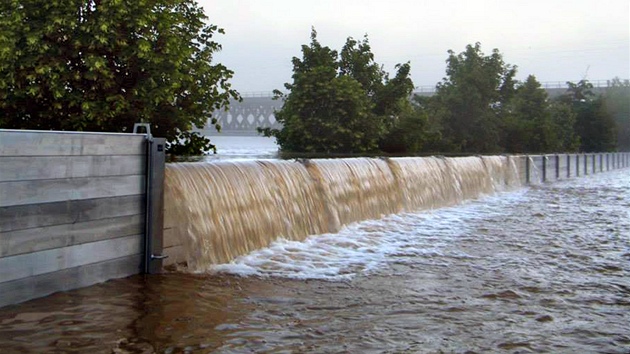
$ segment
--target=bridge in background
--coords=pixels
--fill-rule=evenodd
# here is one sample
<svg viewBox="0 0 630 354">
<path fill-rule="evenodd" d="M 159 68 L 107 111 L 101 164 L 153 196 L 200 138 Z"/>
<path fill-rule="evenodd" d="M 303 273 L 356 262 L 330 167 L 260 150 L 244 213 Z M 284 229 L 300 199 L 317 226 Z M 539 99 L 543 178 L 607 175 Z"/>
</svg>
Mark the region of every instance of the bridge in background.
<svg viewBox="0 0 630 354">
<path fill-rule="evenodd" d="M 225 111 L 219 110 L 214 112 L 213 116 L 217 118 L 222 127 L 222 131 L 221 135 L 257 135 L 256 128 L 263 127 L 279 128 L 282 126 L 276 121 L 274 112 L 282 107 L 282 100 L 273 100 L 273 94 L 270 92 L 247 92 L 242 94 L 243 99 L 241 102 L 235 101 L 231 101 L 229 110 Z M 541 83 L 543 88 L 547 91 L 550 97 L 556 97 L 567 92 L 567 87 L 566 82 L 559 82 L 545 82 Z M 599 80 L 595 81 L 591 81 L 594 87 L 593 91 L 597 94 L 604 93 L 610 85 L 610 80 Z M 414 94 L 422 96 L 432 96 L 435 92 L 435 86 L 418 86 L 414 92 Z M 206 135 L 210 136 L 219 134 L 211 127 L 197 130 Z"/>
</svg>

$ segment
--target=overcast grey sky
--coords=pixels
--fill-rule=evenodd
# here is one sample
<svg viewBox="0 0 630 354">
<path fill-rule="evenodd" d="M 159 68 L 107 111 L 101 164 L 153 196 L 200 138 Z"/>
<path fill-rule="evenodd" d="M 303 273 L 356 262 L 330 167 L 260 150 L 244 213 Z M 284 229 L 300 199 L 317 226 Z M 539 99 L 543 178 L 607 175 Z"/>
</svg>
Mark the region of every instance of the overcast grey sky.
<svg viewBox="0 0 630 354">
<path fill-rule="evenodd" d="M 376 61 L 384 65 L 387 72 L 394 73 L 394 64 L 411 61 L 412 78 L 416 86 L 433 86 L 444 77 L 447 50 L 462 52 L 467 44 L 481 42 L 483 53 L 490 54 L 493 48 L 498 48 L 507 63 L 518 65 L 518 79 L 522 80 L 532 73 L 541 81 L 577 81 L 585 77 L 591 81 L 611 79 L 616 76 L 626 79 L 630 78 L 630 0 L 531 0 L 527 1 L 505 0 L 432 0 L 313 0 L 199 0 L 211 22 L 225 29 L 226 34 L 217 36 L 217 41 L 223 45 L 223 50 L 215 59 L 234 71 L 233 87 L 242 92 L 267 91 L 283 88 L 283 83 L 290 81 L 292 73 L 291 58 L 300 55 L 301 44 L 309 44 L 311 25 L 317 29 L 319 42 L 339 51 L 347 37 L 362 38 L 364 34 L 368 34 Z"/>
</svg>

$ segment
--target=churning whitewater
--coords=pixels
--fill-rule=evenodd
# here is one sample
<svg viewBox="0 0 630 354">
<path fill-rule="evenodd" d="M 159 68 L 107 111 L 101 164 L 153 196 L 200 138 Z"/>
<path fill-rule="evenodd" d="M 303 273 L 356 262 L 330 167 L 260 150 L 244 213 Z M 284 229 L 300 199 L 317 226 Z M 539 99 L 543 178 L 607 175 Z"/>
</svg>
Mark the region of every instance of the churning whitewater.
<svg viewBox="0 0 630 354">
<path fill-rule="evenodd" d="M 502 156 L 441 158 L 436 157 L 376 159 L 370 158 L 306 160 L 302 161 L 247 161 L 207 163 L 185 163 L 169 165 L 166 172 L 165 195 L 167 208 L 165 217 L 168 228 L 168 244 L 181 245 L 188 271 L 229 271 L 244 274 L 266 274 L 302 278 L 336 279 L 367 271 L 379 265 L 388 254 L 407 251 L 405 244 L 409 239 L 405 225 L 416 225 L 418 218 L 435 218 L 429 224 L 439 223 L 440 213 L 418 214 L 413 213 L 446 207 L 520 186 L 520 175 L 513 158 Z M 431 250 L 440 244 L 432 241 Z"/>
<path fill-rule="evenodd" d="M 213 272 L 249 276 L 268 276 L 297 279 L 348 280 L 358 275 L 368 275 L 384 268 L 393 262 L 397 264 L 416 263 L 418 257 L 431 261 L 439 258 L 469 258 L 474 256 L 459 252 L 454 252 L 445 246 L 457 241 L 458 237 L 469 233 L 472 221 L 497 215 L 503 207 L 507 208 L 524 199 L 524 190 L 490 196 L 455 207 L 447 207 L 436 210 L 419 213 L 404 213 L 388 216 L 382 219 L 365 221 L 351 224 L 337 233 L 309 236 L 305 241 L 296 241 L 281 239 L 273 242 L 270 246 L 239 257 L 227 264 L 212 265 L 206 270 Z"/>
</svg>

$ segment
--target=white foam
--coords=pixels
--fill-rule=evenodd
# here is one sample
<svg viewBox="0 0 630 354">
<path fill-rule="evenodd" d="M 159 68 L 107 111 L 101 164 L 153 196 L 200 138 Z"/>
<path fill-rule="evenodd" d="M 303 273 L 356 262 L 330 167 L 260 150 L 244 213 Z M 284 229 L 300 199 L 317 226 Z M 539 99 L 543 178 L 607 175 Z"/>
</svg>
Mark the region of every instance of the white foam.
<svg viewBox="0 0 630 354">
<path fill-rule="evenodd" d="M 299 279 L 318 279 L 335 281 L 349 279 L 361 274 L 368 274 L 384 267 L 391 262 L 401 263 L 422 257 L 429 259 L 443 255 L 447 245 L 465 233 L 472 219 L 501 213 L 502 206 L 523 200 L 526 189 L 494 196 L 452 207 L 418 213 L 407 213 L 387 216 L 378 220 L 371 220 L 352 224 L 342 229 L 339 233 L 314 235 L 301 242 L 281 239 L 274 242 L 268 247 L 237 258 L 230 263 L 211 266 L 210 272 L 226 273 L 244 276 L 277 277 Z M 465 254 L 448 254 L 454 258 L 470 258 Z"/>
</svg>

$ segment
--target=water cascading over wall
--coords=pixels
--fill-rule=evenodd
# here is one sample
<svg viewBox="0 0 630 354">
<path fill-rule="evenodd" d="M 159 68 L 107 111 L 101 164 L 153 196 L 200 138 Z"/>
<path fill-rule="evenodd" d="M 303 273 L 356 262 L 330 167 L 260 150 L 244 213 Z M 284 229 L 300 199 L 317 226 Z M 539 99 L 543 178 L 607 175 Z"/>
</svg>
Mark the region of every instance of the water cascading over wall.
<svg viewBox="0 0 630 354">
<path fill-rule="evenodd" d="M 171 228 L 167 235 L 166 243 L 180 246 L 180 261 L 184 260 L 190 270 L 205 270 L 209 265 L 229 262 L 236 257 L 267 246 L 276 239 L 304 240 L 308 235 L 338 232 L 344 225 L 399 212 L 424 210 L 453 205 L 469 199 L 519 185 L 519 172 L 513 159 L 505 156 L 441 158 L 436 157 L 375 159 L 371 158 L 341 159 L 319 159 L 302 162 L 292 161 L 245 161 L 206 163 L 177 163 L 167 165 L 165 185 L 165 217 Z"/>
</svg>

